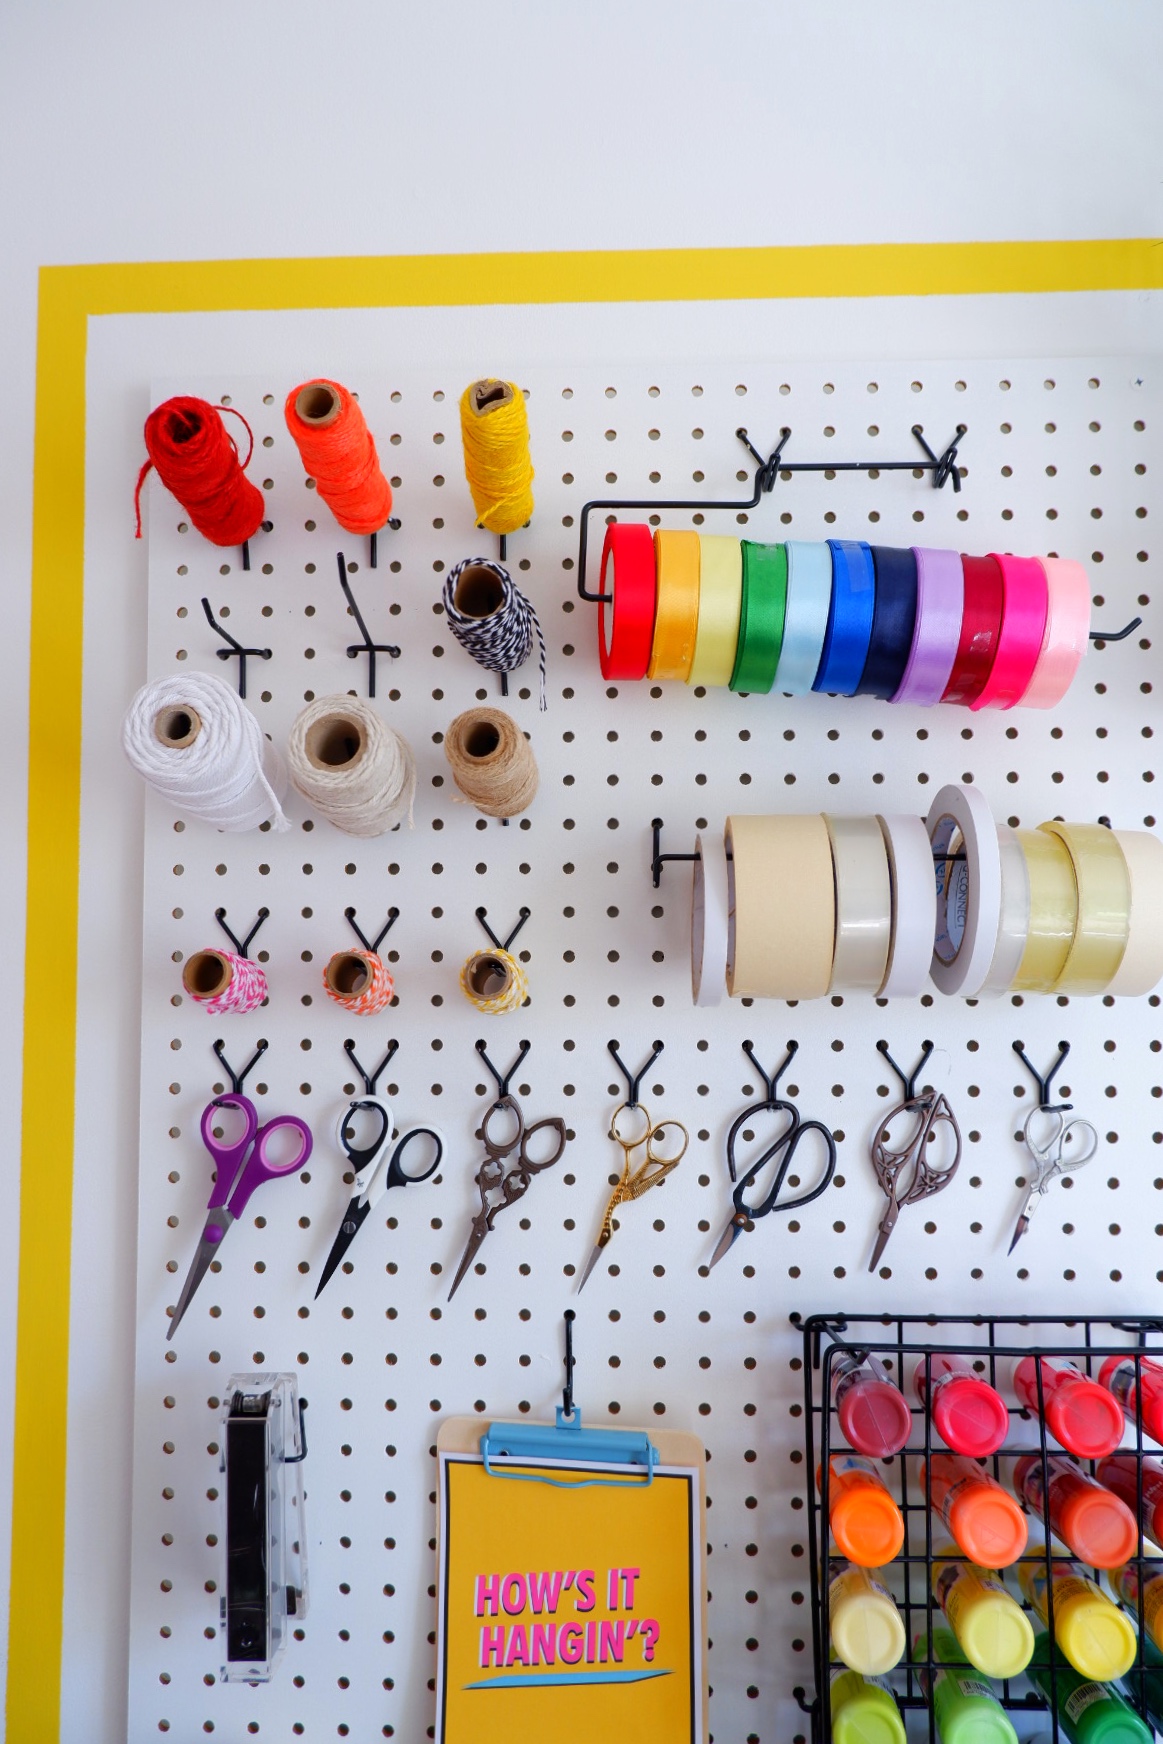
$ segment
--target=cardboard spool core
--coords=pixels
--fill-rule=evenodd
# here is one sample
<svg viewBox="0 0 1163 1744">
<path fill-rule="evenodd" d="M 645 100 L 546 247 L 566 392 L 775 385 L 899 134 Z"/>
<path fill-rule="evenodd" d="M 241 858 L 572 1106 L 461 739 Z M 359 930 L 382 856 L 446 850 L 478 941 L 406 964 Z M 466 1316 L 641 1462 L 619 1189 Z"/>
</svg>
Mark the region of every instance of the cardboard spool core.
<svg viewBox="0 0 1163 1744">
<path fill-rule="evenodd" d="M 471 961 L 465 971 L 465 978 L 470 989 L 478 998 L 491 999 L 503 996 L 511 986 L 513 978 L 511 969 L 495 955 L 490 953 L 479 953 Z"/>
<path fill-rule="evenodd" d="M 330 385 L 321 381 L 305 383 L 296 396 L 295 410 L 302 422 L 314 428 L 328 427 L 339 418 L 341 407 L 339 397 Z"/>
<path fill-rule="evenodd" d="M 372 975 L 370 965 L 364 957 L 356 953 L 336 953 L 329 961 L 325 973 L 328 988 L 339 997 L 347 998 L 361 995 L 371 985 Z"/>
<path fill-rule="evenodd" d="M 166 747 L 176 749 L 187 748 L 195 742 L 202 729 L 202 719 L 192 707 L 171 706 L 160 711 L 154 718 L 153 727 L 155 738 Z"/>
<path fill-rule="evenodd" d="M 211 949 L 197 951 L 189 957 L 183 967 L 182 978 L 184 988 L 191 997 L 201 1000 L 211 999 L 224 993 L 230 985 L 233 978 L 233 966 L 222 952 Z"/>
<path fill-rule="evenodd" d="M 305 752 L 312 766 L 322 770 L 348 767 L 361 759 L 366 748 L 363 728 L 358 721 L 339 715 L 332 715 L 315 722 L 308 728 L 305 738 Z"/>
<path fill-rule="evenodd" d="M 513 388 L 509 383 L 483 379 L 472 383 L 469 393 L 469 404 L 477 416 L 486 416 L 498 407 L 512 402 L 514 398 Z"/>
<path fill-rule="evenodd" d="M 476 722 L 462 741 L 462 748 L 466 756 L 482 761 L 494 755 L 500 745 L 500 733 L 496 725 L 490 720 Z"/>
<path fill-rule="evenodd" d="M 476 619 L 485 619 L 502 608 L 504 594 L 503 583 L 494 570 L 478 563 L 466 567 L 458 578 L 453 597 L 453 604 L 462 615 Z"/>
</svg>

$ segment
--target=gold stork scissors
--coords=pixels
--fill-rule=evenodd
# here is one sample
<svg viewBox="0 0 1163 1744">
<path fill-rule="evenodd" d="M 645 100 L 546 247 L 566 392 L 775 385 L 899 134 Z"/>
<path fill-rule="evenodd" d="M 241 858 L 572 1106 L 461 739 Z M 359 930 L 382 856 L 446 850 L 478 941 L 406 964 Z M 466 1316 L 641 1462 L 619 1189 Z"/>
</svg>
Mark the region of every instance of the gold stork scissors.
<svg viewBox="0 0 1163 1744">
<path fill-rule="evenodd" d="M 661 1184 L 680 1162 L 689 1145 L 689 1134 L 682 1122 L 667 1118 L 655 1124 L 643 1104 L 626 1101 L 619 1105 L 612 1117 L 608 1135 L 623 1151 L 622 1173 L 608 1200 L 597 1240 L 583 1271 L 578 1286 L 579 1294 L 613 1234 L 615 1213 L 620 1206 L 641 1197 L 650 1189 Z M 681 1146 L 676 1153 L 668 1155 L 658 1145 L 659 1139 L 669 1128 L 681 1135 Z M 624 1115 L 637 1116 L 632 1134 L 628 1135 L 623 1129 L 631 1123 L 622 1119 Z M 645 1149 L 643 1160 L 632 1166 L 631 1159 L 634 1152 Z"/>
</svg>

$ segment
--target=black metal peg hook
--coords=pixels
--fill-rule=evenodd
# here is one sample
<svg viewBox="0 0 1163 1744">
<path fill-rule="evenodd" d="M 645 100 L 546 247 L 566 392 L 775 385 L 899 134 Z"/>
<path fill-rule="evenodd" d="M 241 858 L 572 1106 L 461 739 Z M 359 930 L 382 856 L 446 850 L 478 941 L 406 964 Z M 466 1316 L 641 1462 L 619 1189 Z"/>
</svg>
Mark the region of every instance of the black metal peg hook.
<svg viewBox="0 0 1163 1744">
<path fill-rule="evenodd" d="M 639 1107 L 639 1092 L 641 1081 L 664 1050 L 664 1043 L 657 1039 L 653 1044 L 653 1051 L 636 1074 L 631 1074 L 625 1065 L 618 1051 L 619 1045 L 616 1039 L 608 1042 L 607 1048 L 625 1079 L 627 1086 L 627 1106 L 632 1109 Z"/>
<path fill-rule="evenodd" d="M 363 1081 L 368 1096 L 375 1096 L 378 1081 L 398 1050 L 399 1044 L 397 1038 L 392 1038 L 383 1057 L 373 1073 L 369 1075 L 356 1057 L 354 1040 L 348 1037 L 343 1044 L 344 1050 L 355 1069 Z"/>
<path fill-rule="evenodd" d="M 1071 1044 L 1063 1040 L 1058 1043 L 1059 1052 L 1056 1060 L 1045 1077 L 1039 1074 L 1028 1057 L 1021 1041 L 1015 1040 L 1012 1045 L 1014 1051 L 1019 1057 L 1038 1087 L 1039 1095 L 1038 1109 L 1045 1112 L 1070 1111 L 1074 1105 L 1067 1103 L 1053 1105 L 1050 1101 L 1051 1085 L 1066 1058 L 1070 1052 Z"/>
<path fill-rule="evenodd" d="M 530 916 L 531 911 L 526 905 L 520 909 L 517 923 L 504 941 L 499 938 L 487 921 L 487 910 L 482 906 L 478 906 L 474 913 L 489 938 L 496 948 L 501 951 L 508 951 Z"/>
<path fill-rule="evenodd" d="M 247 958 L 250 946 L 265 920 L 269 915 L 269 909 L 265 906 L 259 909 L 255 922 L 244 940 L 240 941 L 227 923 L 225 907 L 220 907 L 215 910 L 215 919 L 240 957 Z"/>
<path fill-rule="evenodd" d="M 399 657 L 401 651 L 398 645 L 376 644 L 373 640 L 354 597 L 348 580 L 346 563 L 342 551 L 336 554 L 340 585 L 363 638 L 362 642 L 350 644 L 347 649 L 348 659 L 354 659 L 362 653 L 368 655 L 369 665 L 368 695 L 373 699 L 376 694 L 376 655 L 384 652 L 394 659 Z"/>
<path fill-rule="evenodd" d="M 236 1074 L 225 1057 L 223 1040 L 219 1039 L 213 1043 L 213 1051 L 220 1064 L 230 1079 L 233 1094 L 240 1095 L 247 1077 L 269 1046 L 267 1039 L 260 1039 L 253 1055 L 241 1072 Z"/>
<path fill-rule="evenodd" d="M 216 634 L 229 644 L 228 648 L 215 650 L 220 660 L 238 659 L 238 693 L 241 699 L 246 699 L 246 660 L 251 657 L 268 660 L 273 657 L 271 648 L 249 648 L 242 645 L 216 620 L 207 597 L 203 596 L 201 602 L 207 621 Z"/>
<path fill-rule="evenodd" d="M 294 1455 L 284 1454 L 283 1464 L 301 1463 L 306 1459 L 308 1450 L 305 1428 L 305 1411 L 307 1407 L 307 1400 L 302 1398 L 299 1401 L 299 1443 L 300 1451 Z"/>
<path fill-rule="evenodd" d="M 652 853 L 651 864 L 653 887 L 659 888 L 663 863 L 673 861 L 683 861 L 692 862 L 700 859 L 701 855 L 697 852 L 685 853 L 670 852 L 664 854 L 661 850 L 661 834 L 663 826 L 663 820 L 657 817 L 652 820 Z"/>
<path fill-rule="evenodd" d="M 791 1063 L 799 1049 L 799 1041 L 789 1040 L 784 1060 L 777 1070 L 770 1076 L 764 1071 L 757 1058 L 750 1040 L 744 1040 L 741 1046 L 764 1084 L 766 1095 L 766 1106 L 772 1109 L 779 1105 L 777 1091 L 779 1082 Z"/>
<path fill-rule="evenodd" d="M 934 1051 L 934 1044 L 927 1040 L 923 1043 L 921 1056 L 911 1074 L 906 1076 L 889 1052 L 887 1041 L 879 1040 L 876 1044 L 877 1049 L 887 1061 L 900 1080 L 903 1087 L 903 1101 L 912 1102 L 916 1096 L 916 1081 Z"/>
<path fill-rule="evenodd" d="M 562 1397 L 562 1412 L 565 1417 L 570 1418 L 574 1415 L 573 1382 L 574 1361 L 572 1328 L 576 1317 L 574 1309 L 566 1309 L 564 1313 L 565 1343 L 565 1381 Z"/>
<path fill-rule="evenodd" d="M 397 920 L 400 910 L 394 906 L 390 908 L 384 925 L 373 941 L 369 941 L 356 921 L 356 909 L 350 906 L 344 910 L 344 914 L 359 941 L 368 952 L 373 954 L 377 953 L 382 942 Z"/>
<path fill-rule="evenodd" d="M 508 1095 L 510 1081 L 523 1062 L 531 1048 L 531 1043 L 527 1040 L 522 1040 L 516 1057 L 505 1074 L 500 1074 L 489 1058 L 486 1050 L 487 1045 L 484 1039 L 479 1039 L 474 1046 L 484 1062 L 497 1085 L 498 1103 Z"/>
<path fill-rule="evenodd" d="M 1107 632 L 1093 629 L 1089 631 L 1089 639 L 1100 646 L 1110 642 L 1118 642 L 1124 640 L 1140 627 L 1143 621 L 1141 616 L 1135 616 L 1122 630 L 1115 632 Z"/>
</svg>

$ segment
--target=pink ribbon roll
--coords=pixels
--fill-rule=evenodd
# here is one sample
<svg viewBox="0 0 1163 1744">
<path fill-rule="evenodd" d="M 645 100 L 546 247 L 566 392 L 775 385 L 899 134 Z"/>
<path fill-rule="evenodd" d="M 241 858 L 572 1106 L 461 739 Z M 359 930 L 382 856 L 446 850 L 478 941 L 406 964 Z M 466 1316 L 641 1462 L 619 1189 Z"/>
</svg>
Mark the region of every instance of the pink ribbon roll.
<svg viewBox="0 0 1163 1744">
<path fill-rule="evenodd" d="M 259 1007 L 268 996 L 268 988 L 264 971 L 258 963 L 234 953 L 209 948 L 190 955 L 183 967 L 182 978 L 186 993 L 209 1014 L 247 1013 Z"/>
<path fill-rule="evenodd" d="M 939 703 L 950 677 L 959 644 L 964 604 L 964 579 L 961 558 L 956 552 L 913 547 L 917 570 L 917 607 L 911 648 L 902 680 L 891 701 L 929 706 Z"/>
<path fill-rule="evenodd" d="M 323 973 L 323 983 L 328 996 L 354 1015 L 373 1015 L 388 1007 L 394 995 L 394 980 L 379 954 L 364 950 L 336 952 L 330 959 Z"/>
<path fill-rule="evenodd" d="M 993 664 L 981 693 L 969 703 L 972 710 L 979 710 L 986 707 L 1011 708 L 1021 701 L 1031 681 L 1040 656 L 1048 615 L 1048 585 L 1046 571 L 1038 559 L 990 553 L 1003 573 L 1003 613 Z"/>
<path fill-rule="evenodd" d="M 1025 707 L 1049 708 L 1057 704 L 1069 688 L 1088 645 L 1091 614 L 1090 580 L 1082 564 L 1073 560 L 1046 557 L 1039 560 L 1046 574 L 1049 598 L 1047 617 L 1040 653 L 1029 685 L 1021 701 Z"/>
</svg>

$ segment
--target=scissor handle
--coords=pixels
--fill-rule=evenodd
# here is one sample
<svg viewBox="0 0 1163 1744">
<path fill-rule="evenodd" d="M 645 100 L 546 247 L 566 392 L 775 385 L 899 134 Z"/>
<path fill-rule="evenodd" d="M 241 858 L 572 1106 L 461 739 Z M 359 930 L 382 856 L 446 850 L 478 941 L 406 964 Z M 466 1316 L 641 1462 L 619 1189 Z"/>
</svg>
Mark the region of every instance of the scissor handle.
<svg viewBox="0 0 1163 1744">
<path fill-rule="evenodd" d="M 391 1140 L 395 1130 L 395 1118 L 390 1103 L 377 1096 L 353 1097 L 339 1119 L 337 1127 L 337 1141 L 352 1165 L 357 1177 L 362 1176 L 370 1164 L 374 1164 L 381 1152 Z M 351 1124 L 353 1117 L 365 1109 L 379 1117 L 379 1130 L 371 1144 L 357 1147 L 351 1141 L 353 1131 Z"/>
<path fill-rule="evenodd" d="M 253 1146 L 234 1192 L 230 1195 L 229 1208 L 234 1218 L 240 1217 L 253 1191 L 267 1181 L 297 1173 L 305 1166 L 311 1154 L 313 1141 L 310 1129 L 300 1117 L 286 1115 L 275 1117 L 256 1132 Z M 272 1136 L 284 1128 L 294 1128 L 299 1138 L 299 1146 L 291 1156 L 281 1160 L 267 1156 Z"/>
<path fill-rule="evenodd" d="M 632 1105 L 624 1101 L 614 1111 L 611 1117 L 608 1136 L 627 1153 L 646 1143 L 655 1129 L 651 1118 L 644 1105 L 640 1103 Z M 619 1125 L 620 1117 L 627 1112 L 640 1118 L 642 1131 L 632 1138 L 624 1137 Z"/>
<path fill-rule="evenodd" d="M 762 1113 L 771 1112 L 782 1112 L 791 1116 L 789 1124 L 757 1161 L 745 1173 L 744 1180 L 751 1180 L 762 1166 L 772 1158 L 781 1145 L 787 1142 L 799 1123 L 798 1113 L 791 1103 L 778 1099 L 771 1101 L 764 1100 L 751 1105 L 740 1112 L 733 1122 L 727 1136 L 726 1153 L 730 1179 L 733 1183 L 738 1181 L 735 1145 L 739 1133 L 746 1123 Z"/>
<path fill-rule="evenodd" d="M 522 1111 L 516 1099 L 506 1094 L 491 1105 L 485 1115 L 481 1125 L 481 1141 L 491 1158 L 498 1160 L 508 1157 L 521 1145 L 526 1130 Z M 510 1140 L 500 1143 L 490 1138 L 490 1124 L 500 1111 L 511 1113 L 516 1122 L 516 1131 Z"/>
<path fill-rule="evenodd" d="M 428 1180 L 440 1166 L 444 1152 L 444 1135 L 434 1127 L 418 1126 L 408 1130 L 398 1139 L 390 1159 L 387 1172 L 387 1187 L 407 1186 Z M 405 1169 L 402 1159 L 408 1146 L 416 1140 L 425 1137 L 431 1138 L 435 1147 L 435 1155 L 429 1166 L 421 1172 L 412 1173 Z"/>
<path fill-rule="evenodd" d="M 836 1145 L 832 1132 L 824 1123 L 817 1120 L 801 1121 L 797 1117 L 793 1125 L 759 1159 L 740 1180 L 733 1196 L 738 1212 L 746 1211 L 753 1219 L 765 1216 L 777 1209 L 788 1212 L 802 1208 L 822 1195 L 831 1184 L 835 1171 L 837 1159 Z M 818 1132 L 823 1138 L 826 1156 L 824 1170 L 818 1181 L 808 1190 L 792 1198 L 781 1200 L 780 1194 L 799 1145 L 809 1132 Z M 758 1169 L 782 1148 L 783 1153 L 766 1196 L 756 1204 L 748 1204 L 743 1196 L 748 1185 L 752 1184 Z"/>
<path fill-rule="evenodd" d="M 561 1117 L 546 1117 L 523 1129 L 520 1142 L 520 1166 L 527 1175 L 535 1174 L 554 1165 L 563 1153 L 568 1137 L 565 1122 Z M 548 1128 L 553 1129 L 557 1134 L 557 1143 L 552 1153 L 540 1161 L 529 1156 L 529 1143 L 535 1134 Z"/>
<path fill-rule="evenodd" d="M 230 1197 L 239 1163 L 252 1144 L 258 1129 L 258 1114 L 250 1099 L 239 1093 L 227 1093 L 213 1099 L 204 1109 L 200 1122 L 201 1138 L 215 1165 L 216 1181 L 207 1209 L 215 1209 L 225 1205 Z M 242 1137 L 228 1143 L 214 1134 L 213 1127 L 219 1111 L 225 1108 L 237 1108 L 245 1118 L 245 1131 Z"/>
<path fill-rule="evenodd" d="M 1035 1184 L 1035 1191 L 1044 1191 L 1052 1180 L 1085 1166 L 1096 1154 L 1099 1143 L 1098 1133 L 1091 1122 L 1078 1117 L 1067 1121 L 1060 1110 L 1050 1111 L 1034 1108 L 1027 1117 L 1022 1129 L 1023 1139 L 1036 1161 L 1038 1169 L 1038 1180 Z M 1045 1144 L 1035 1143 L 1030 1136 L 1030 1126 L 1038 1115 L 1052 1112 L 1058 1124 L 1052 1135 Z M 1089 1136 L 1089 1146 L 1077 1156 L 1069 1158 L 1064 1155 L 1066 1145 L 1075 1129 Z"/>
<path fill-rule="evenodd" d="M 665 1119 L 650 1129 L 646 1139 L 646 1157 L 630 1175 L 625 1185 L 624 1196 L 629 1199 L 637 1199 L 653 1186 L 660 1184 L 679 1163 L 685 1155 L 689 1144 L 689 1133 L 682 1123 L 673 1119 Z M 683 1142 L 676 1155 L 663 1156 L 656 1153 L 653 1147 L 656 1137 L 670 1126 L 682 1133 Z"/>
</svg>

